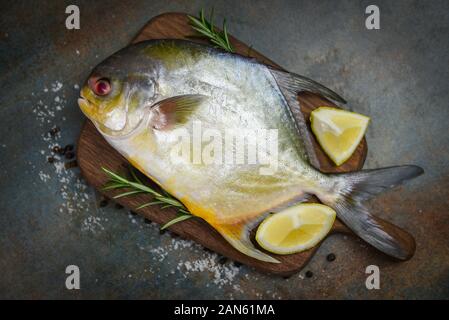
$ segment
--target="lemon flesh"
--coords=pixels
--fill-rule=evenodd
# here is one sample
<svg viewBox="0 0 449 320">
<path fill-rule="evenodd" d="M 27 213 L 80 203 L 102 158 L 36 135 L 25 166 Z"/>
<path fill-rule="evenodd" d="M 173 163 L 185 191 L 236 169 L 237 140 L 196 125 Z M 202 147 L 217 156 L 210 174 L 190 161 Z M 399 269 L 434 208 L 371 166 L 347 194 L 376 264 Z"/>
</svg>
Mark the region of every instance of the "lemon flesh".
<svg viewBox="0 0 449 320">
<path fill-rule="evenodd" d="M 370 118 L 366 116 L 356 113 L 328 107 L 321 107 L 313 110 L 310 117 L 312 130 L 322 148 L 335 164 L 338 166 L 347 161 L 354 152 L 365 134 Z"/>
<path fill-rule="evenodd" d="M 336 212 L 331 208 L 321 204 L 309 203 L 305 203 L 290 207 L 284 210 L 270 216 L 263 221 L 258 228 L 256 235 L 256 240 L 260 246 L 270 252 L 278 254 L 290 254 L 306 250 L 318 244 L 328 233 L 331 229 L 336 217 Z"/>
</svg>

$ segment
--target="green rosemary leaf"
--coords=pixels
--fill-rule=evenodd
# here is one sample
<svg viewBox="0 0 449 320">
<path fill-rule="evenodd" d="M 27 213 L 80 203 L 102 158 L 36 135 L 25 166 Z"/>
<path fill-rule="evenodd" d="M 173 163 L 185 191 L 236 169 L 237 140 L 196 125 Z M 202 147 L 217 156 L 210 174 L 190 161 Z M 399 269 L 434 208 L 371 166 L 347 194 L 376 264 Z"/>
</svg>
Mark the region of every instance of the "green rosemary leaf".
<svg viewBox="0 0 449 320">
<path fill-rule="evenodd" d="M 204 29 L 192 26 L 192 30 L 193 29 L 200 33 L 209 38 L 211 38 L 210 40 L 214 39 L 212 34 L 207 30 L 204 30 Z"/>
<path fill-rule="evenodd" d="M 162 189 L 162 193 L 167 197 L 171 197 L 171 196 L 166 190 Z"/>
<path fill-rule="evenodd" d="M 184 215 L 178 216 L 178 217 L 171 220 L 165 224 L 159 229 L 162 230 L 163 230 L 179 222 L 189 219 L 193 217 L 192 215 L 188 214 L 189 215 Z"/>
<path fill-rule="evenodd" d="M 163 204 L 163 202 L 161 201 L 152 201 L 154 202 L 149 202 L 142 205 L 136 208 L 136 210 L 144 208 L 148 206 L 156 205 L 159 204 Z"/>
<path fill-rule="evenodd" d="M 143 193 L 143 191 L 139 190 L 133 190 L 135 191 L 131 191 L 123 193 L 113 197 L 115 199 L 121 198 L 122 197 L 136 194 L 141 193 Z"/>
<path fill-rule="evenodd" d="M 128 187 L 128 185 L 119 183 L 115 183 L 113 184 L 107 185 L 101 189 L 105 191 L 108 190 L 124 188 Z"/>
<path fill-rule="evenodd" d="M 191 25 L 193 29 L 202 35 L 206 37 L 209 41 L 228 52 L 235 52 L 231 44 L 227 33 L 226 20 L 223 21 L 223 32 L 214 29 L 213 22 L 213 15 L 214 13 L 213 8 L 211 11 L 209 21 L 205 18 L 203 8 L 200 12 L 198 18 L 192 16 L 188 16 Z"/>
<path fill-rule="evenodd" d="M 176 223 L 192 217 L 191 213 L 187 210 L 181 202 L 172 196 L 166 191 L 164 190 L 160 193 L 154 190 L 150 187 L 143 184 L 132 169 L 130 169 L 133 182 L 103 167 L 102 170 L 107 174 L 110 179 L 103 189 L 104 190 L 110 190 L 124 188 L 131 189 L 129 191 L 122 193 L 113 198 L 116 199 L 141 193 L 147 193 L 153 195 L 155 200 L 141 205 L 136 209 L 141 209 L 153 205 L 162 205 L 162 209 L 174 207 L 182 214 L 181 216 L 168 222 L 167 224 L 163 226 L 164 229 Z"/>
<path fill-rule="evenodd" d="M 233 52 L 234 52 L 234 51 L 231 44 L 230 43 L 227 32 L 226 21 L 227 20 L 224 20 L 223 25 L 223 33 L 228 50 L 228 51 Z"/>
<path fill-rule="evenodd" d="M 201 21 L 204 25 L 207 25 L 205 19 L 204 15 L 204 11 L 205 10 L 201 9 L 200 13 L 199 13 Z"/>
<path fill-rule="evenodd" d="M 185 207 L 180 202 L 172 198 L 162 197 L 158 197 L 158 200 L 160 200 L 164 202 L 173 206 L 180 207 Z"/>
<path fill-rule="evenodd" d="M 195 26 L 200 29 L 204 28 L 203 27 L 202 22 L 196 18 L 192 16 L 189 15 L 188 17 L 190 21 L 192 27 L 195 27 Z M 192 25 L 193 23 L 193 26 Z"/>
<path fill-rule="evenodd" d="M 181 208 L 177 210 L 180 211 L 178 212 L 185 214 L 191 215 L 192 214 L 188 211 L 184 209 Z"/>
<path fill-rule="evenodd" d="M 219 47 L 223 47 L 227 45 L 225 44 L 219 40 L 213 39 L 210 40 L 210 41 L 215 44 Z"/>
<path fill-rule="evenodd" d="M 142 182 L 137 176 L 134 170 L 135 169 L 130 169 L 131 174 L 134 180 L 137 182 L 141 184 L 143 184 Z"/>
<path fill-rule="evenodd" d="M 115 180 L 119 181 L 123 183 L 128 183 L 128 181 L 124 178 L 123 178 L 111 171 L 103 167 L 102 166 L 102 170 L 108 174 L 109 176 Z"/>
<path fill-rule="evenodd" d="M 145 185 L 129 181 L 128 184 L 132 187 L 136 189 L 140 190 L 144 192 L 146 192 L 158 197 L 163 197 L 163 196 L 149 187 L 145 186 Z"/>
<path fill-rule="evenodd" d="M 144 208 L 153 205 L 150 203 L 146 203 L 140 206 L 136 207 L 136 210 L 143 209 Z"/>
<path fill-rule="evenodd" d="M 214 8 L 212 8 L 210 14 L 209 19 L 210 29 L 212 32 L 213 34 L 214 30 L 213 20 L 214 12 Z"/>
</svg>

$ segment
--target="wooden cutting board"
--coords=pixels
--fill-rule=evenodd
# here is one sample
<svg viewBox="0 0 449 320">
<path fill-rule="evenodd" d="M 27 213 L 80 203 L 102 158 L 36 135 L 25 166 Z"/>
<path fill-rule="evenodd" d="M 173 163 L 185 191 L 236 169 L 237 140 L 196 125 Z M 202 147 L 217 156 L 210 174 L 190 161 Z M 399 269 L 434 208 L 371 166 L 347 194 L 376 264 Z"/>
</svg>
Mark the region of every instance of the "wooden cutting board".
<svg viewBox="0 0 449 320">
<path fill-rule="evenodd" d="M 192 240 L 222 255 L 250 266 L 262 271 L 282 275 L 289 275 L 298 271 L 304 266 L 317 250 L 319 245 L 309 250 L 295 254 L 282 256 L 272 255 L 282 262 L 275 264 L 260 261 L 242 254 L 227 243 L 217 232 L 201 219 L 195 218 L 181 222 L 170 227 L 171 231 L 186 239 Z M 101 187 L 108 181 L 106 175 L 101 171 L 101 167 L 105 167 L 115 172 L 127 173 L 128 162 L 106 142 L 91 122 L 87 121 L 83 128 L 79 139 L 77 151 L 77 159 L 85 180 L 110 199 L 121 191 L 102 191 Z M 153 18 L 148 22 L 134 39 L 133 43 L 151 39 L 187 39 L 193 41 L 206 43 L 189 27 L 187 15 L 180 13 L 166 13 Z M 367 152 L 367 145 L 364 138 L 350 159 L 342 165 L 337 168 L 324 153 L 317 143 L 313 141 L 320 164 L 320 170 L 324 172 L 346 172 L 360 170 L 363 166 Z M 177 216 L 176 211 L 171 209 L 161 209 L 156 206 L 134 211 L 150 220 L 162 225 Z M 298 98 L 301 104 L 302 111 L 308 120 L 310 112 L 318 106 L 335 106 L 333 103 L 311 94 L 300 94 Z M 231 36 L 230 40 L 237 53 L 255 58 L 261 62 L 281 69 L 281 67 L 240 41 Z M 115 200 L 128 209 L 133 210 L 140 205 L 149 201 L 150 197 L 145 195 L 135 195 Z M 328 237 L 336 233 L 352 233 L 337 219 Z M 155 184 L 148 180 L 149 185 L 158 188 Z"/>
</svg>

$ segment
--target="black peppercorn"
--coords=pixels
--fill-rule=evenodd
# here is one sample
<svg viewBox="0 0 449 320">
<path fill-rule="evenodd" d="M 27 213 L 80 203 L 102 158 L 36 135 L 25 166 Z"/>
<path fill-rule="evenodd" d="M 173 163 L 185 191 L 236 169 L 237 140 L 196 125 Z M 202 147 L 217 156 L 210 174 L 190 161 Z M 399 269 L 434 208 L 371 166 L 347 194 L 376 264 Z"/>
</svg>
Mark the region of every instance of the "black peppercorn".
<svg viewBox="0 0 449 320">
<path fill-rule="evenodd" d="M 52 149 L 53 152 L 57 154 L 61 154 L 63 153 L 63 149 L 62 149 L 58 146 L 54 146 Z"/>
<path fill-rule="evenodd" d="M 65 152 L 65 158 L 67 159 L 71 159 L 75 157 L 75 155 L 72 151 L 69 151 Z"/>
<path fill-rule="evenodd" d="M 335 254 L 331 253 L 327 255 L 327 258 L 326 256 L 327 261 L 331 262 L 335 260 L 336 258 Z"/>
<path fill-rule="evenodd" d="M 52 128 L 49 132 L 51 136 L 55 136 L 59 131 L 60 133 L 60 129 L 59 127 L 55 127 L 53 128 Z"/>
<path fill-rule="evenodd" d="M 225 264 L 226 263 L 228 259 L 225 257 L 222 256 L 218 259 L 218 263 L 221 264 Z"/>
<path fill-rule="evenodd" d="M 65 146 L 64 149 L 66 152 L 71 151 L 75 150 L 74 149 L 74 145 L 73 144 L 69 144 Z"/>
<path fill-rule="evenodd" d="M 309 271 L 306 272 L 305 275 L 308 279 L 309 278 L 313 277 L 313 272 L 309 270 Z"/>
<path fill-rule="evenodd" d="M 100 201 L 99 206 L 102 207 L 106 207 L 108 204 L 108 200 L 106 199 L 104 199 Z"/>
</svg>

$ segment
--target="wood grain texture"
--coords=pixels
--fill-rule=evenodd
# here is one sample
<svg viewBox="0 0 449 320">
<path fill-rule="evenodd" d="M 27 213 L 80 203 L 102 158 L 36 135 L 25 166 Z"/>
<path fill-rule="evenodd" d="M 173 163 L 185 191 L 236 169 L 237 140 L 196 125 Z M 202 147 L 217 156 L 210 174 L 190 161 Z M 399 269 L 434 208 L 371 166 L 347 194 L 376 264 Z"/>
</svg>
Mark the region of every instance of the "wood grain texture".
<svg viewBox="0 0 449 320">
<path fill-rule="evenodd" d="M 242 254 L 229 245 L 219 234 L 204 221 L 195 218 L 170 226 L 171 231 L 186 239 L 190 239 L 222 255 L 253 267 L 261 271 L 283 275 L 290 275 L 300 270 L 314 254 L 319 245 L 309 250 L 295 254 L 282 256 L 272 255 L 282 262 L 278 264 L 262 262 Z M 100 190 L 105 196 L 111 198 L 119 192 L 115 191 L 101 191 L 101 187 L 106 183 L 107 178 L 100 168 L 105 167 L 116 172 L 126 173 L 129 165 L 125 159 L 109 145 L 99 133 L 91 122 L 87 121 L 83 128 L 78 142 L 77 159 L 83 175 L 89 184 Z M 151 39 L 185 39 L 205 43 L 203 39 L 198 38 L 188 24 L 187 15 L 180 13 L 168 13 L 153 18 L 139 33 L 134 39 L 133 43 Z M 313 141 L 320 164 L 320 170 L 327 173 L 332 172 L 347 172 L 362 169 L 367 153 L 367 145 L 365 139 L 363 139 L 350 159 L 341 166 L 336 167 L 324 153 L 315 140 Z M 176 216 L 176 211 L 171 209 L 161 209 L 157 207 L 147 207 L 136 212 L 148 219 L 162 225 Z M 331 102 L 309 93 L 303 93 L 298 96 L 304 116 L 308 119 L 311 111 L 319 106 L 336 106 Z M 231 36 L 230 40 L 237 53 L 255 58 L 259 61 L 277 68 L 281 67 L 248 46 Z M 150 197 L 145 195 L 137 195 L 118 199 L 118 203 L 132 210 L 145 202 L 149 201 Z M 341 222 L 337 220 L 328 236 L 334 233 L 352 233 Z M 158 188 L 153 182 L 147 179 L 148 184 Z"/>
</svg>

